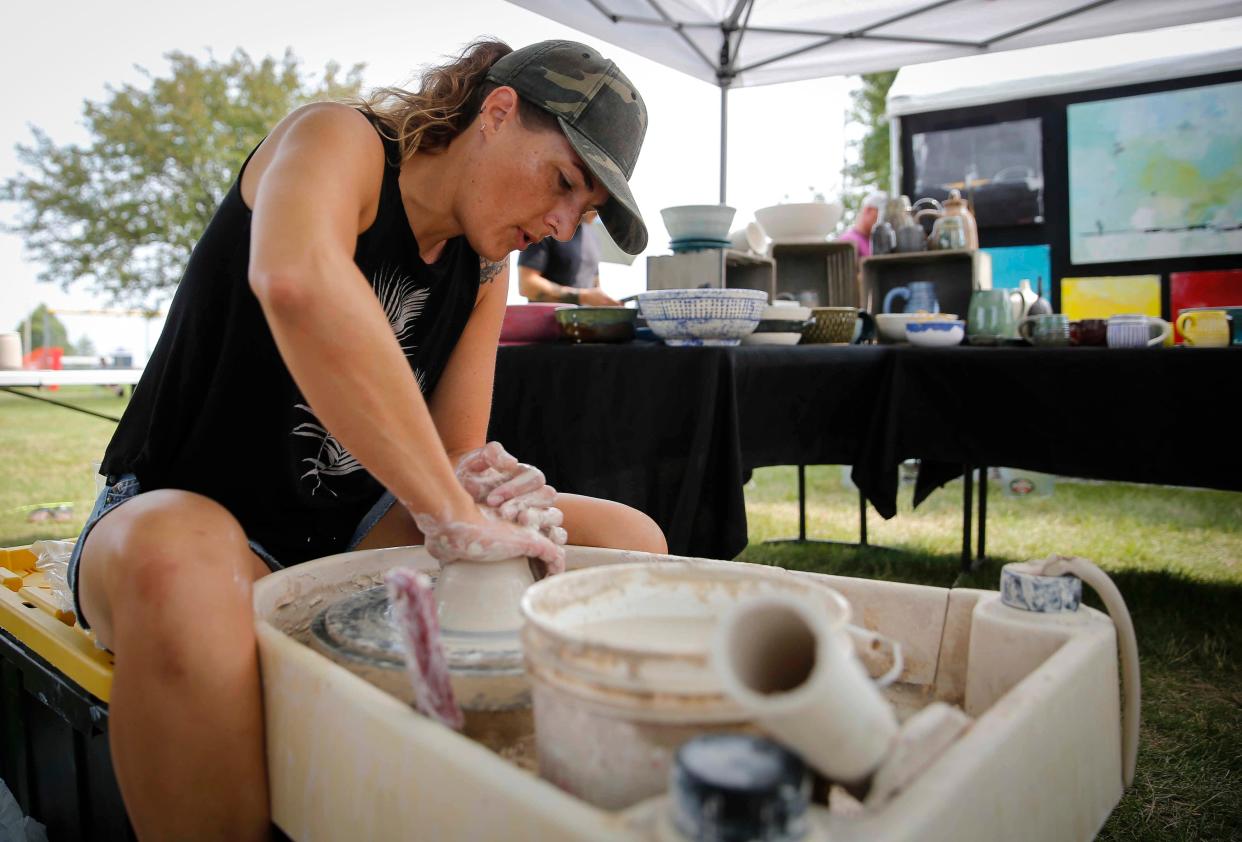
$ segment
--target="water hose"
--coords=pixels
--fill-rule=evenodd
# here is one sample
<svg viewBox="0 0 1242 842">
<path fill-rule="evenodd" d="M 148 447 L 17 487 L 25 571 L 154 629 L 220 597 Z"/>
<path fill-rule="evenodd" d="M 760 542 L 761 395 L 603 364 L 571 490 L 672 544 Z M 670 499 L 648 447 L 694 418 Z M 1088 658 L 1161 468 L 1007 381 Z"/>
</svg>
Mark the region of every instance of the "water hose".
<svg viewBox="0 0 1242 842">
<path fill-rule="evenodd" d="M 1132 785 L 1136 767 L 1141 705 L 1140 671 L 1136 636 L 1130 615 L 1120 592 L 1108 576 L 1094 563 L 1079 557 L 1052 556 L 1041 561 L 1032 562 L 1039 575 L 1050 576 L 1072 575 L 1091 586 L 1100 597 L 1115 626 L 1120 656 L 1123 693 L 1123 722 L 1122 739 L 1123 783 L 1126 788 Z"/>
</svg>

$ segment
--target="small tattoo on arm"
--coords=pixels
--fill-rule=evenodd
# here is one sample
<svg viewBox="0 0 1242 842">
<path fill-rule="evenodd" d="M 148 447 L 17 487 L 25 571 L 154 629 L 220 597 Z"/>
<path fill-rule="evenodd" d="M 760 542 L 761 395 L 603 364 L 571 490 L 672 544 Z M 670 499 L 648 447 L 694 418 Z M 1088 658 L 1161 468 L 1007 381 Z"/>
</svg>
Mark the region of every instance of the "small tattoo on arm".
<svg viewBox="0 0 1242 842">
<path fill-rule="evenodd" d="M 508 258 L 495 262 L 490 262 L 483 258 L 480 258 L 480 285 L 491 282 L 502 271 L 508 267 Z"/>
</svg>

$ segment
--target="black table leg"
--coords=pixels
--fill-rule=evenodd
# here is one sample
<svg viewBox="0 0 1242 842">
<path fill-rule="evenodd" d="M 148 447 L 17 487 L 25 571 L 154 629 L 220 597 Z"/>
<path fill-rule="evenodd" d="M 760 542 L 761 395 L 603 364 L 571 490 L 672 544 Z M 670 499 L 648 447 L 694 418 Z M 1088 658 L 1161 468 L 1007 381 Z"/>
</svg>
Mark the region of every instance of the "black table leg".
<svg viewBox="0 0 1242 842">
<path fill-rule="evenodd" d="M 976 560 L 981 561 L 986 558 L 986 523 L 987 513 L 988 469 L 985 465 L 979 468 L 979 495 L 978 536 Z"/>
<path fill-rule="evenodd" d="M 867 523 L 867 500 L 860 488 L 859 493 L 860 534 L 860 546 L 868 546 Z"/>
<path fill-rule="evenodd" d="M 799 515 L 799 535 L 798 540 L 802 542 L 806 542 L 806 508 L 805 485 L 805 466 L 801 464 L 797 465 L 798 487 Z"/>
<path fill-rule="evenodd" d="M 968 464 L 964 470 L 963 507 L 963 522 L 961 568 L 964 573 L 972 571 L 971 548 L 971 543 L 973 480 L 973 471 Z"/>
</svg>

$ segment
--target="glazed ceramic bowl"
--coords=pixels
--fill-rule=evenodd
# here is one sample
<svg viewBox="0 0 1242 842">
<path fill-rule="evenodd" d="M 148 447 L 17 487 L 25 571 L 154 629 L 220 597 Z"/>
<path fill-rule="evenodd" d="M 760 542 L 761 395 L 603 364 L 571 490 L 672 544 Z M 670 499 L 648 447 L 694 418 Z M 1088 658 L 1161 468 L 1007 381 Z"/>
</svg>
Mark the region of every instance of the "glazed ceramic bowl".
<svg viewBox="0 0 1242 842">
<path fill-rule="evenodd" d="M 688 205 L 668 207 L 660 211 L 671 240 L 676 241 L 711 240 L 728 243 L 731 223 L 736 212 L 734 208 L 723 205 Z"/>
<path fill-rule="evenodd" d="M 828 202 L 792 203 L 773 205 L 755 211 L 756 218 L 765 233 L 774 243 L 803 241 L 826 238 L 834 229 L 844 212 L 840 201 Z"/>
<path fill-rule="evenodd" d="M 760 290 L 736 289 L 675 289 L 652 291 L 638 294 L 637 298 L 641 315 L 655 335 L 671 346 L 716 345 L 737 345 L 743 337 L 753 332 L 767 304 L 767 293 Z"/>
<path fill-rule="evenodd" d="M 541 342 L 554 342 L 560 338 L 561 330 L 555 318 L 555 314 L 559 309 L 574 308 L 572 304 L 539 302 L 507 305 L 501 328 L 500 342 L 506 344 L 515 344 Z"/>
<path fill-rule="evenodd" d="M 906 333 L 906 325 L 913 321 L 940 320 L 957 320 L 957 314 L 945 314 L 941 313 L 933 314 L 919 312 L 917 313 L 883 313 L 875 315 L 878 333 L 882 342 L 889 343 L 903 343 L 907 342 Z"/>
<path fill-rule="evenodd" d="M 906 335 L 909 342 L 914 345 L 926 347 L 942 347 L 960 345 L 965 335 L 965 322 L 961 320 L 941 319 L 943 320 L 927 319 L 928 320 L 912 321 L 906 325 Z"/>
<path fill-rule="evenodd" d="M 634 309 L 622 307 L 600 307 L 580 306 L 558 310 L 554 314 L 563 337 L 576 343 L 615 342 L 627 342 L 634 338 L 638 312 Z"/>
</svg>

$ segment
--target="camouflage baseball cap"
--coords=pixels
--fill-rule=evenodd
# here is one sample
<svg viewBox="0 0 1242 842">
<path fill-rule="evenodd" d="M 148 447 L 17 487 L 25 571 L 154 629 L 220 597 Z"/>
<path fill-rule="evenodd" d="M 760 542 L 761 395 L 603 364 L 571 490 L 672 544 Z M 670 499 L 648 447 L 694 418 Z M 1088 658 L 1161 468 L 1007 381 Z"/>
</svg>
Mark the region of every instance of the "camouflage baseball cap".
<svg viewBox="0 0 1242 842">
<path fill-rule="evenodd" d="M 488 72 L 487 79 L 514 88 L 524 99 L 556 116 L 565 135 L 592 174 L 604 185 L 611 197 L 599 211 L 606 228 L 619 247 L 629 254 L 638 254 L 646 248 L 647 232 L 628 182 L 634 170 L 646 131 L 647 113 L 641 96 L 616 65 L 585 45 L 567 40 L 552 40 L 518 49 L 499 59 Z"/>
</svg>

